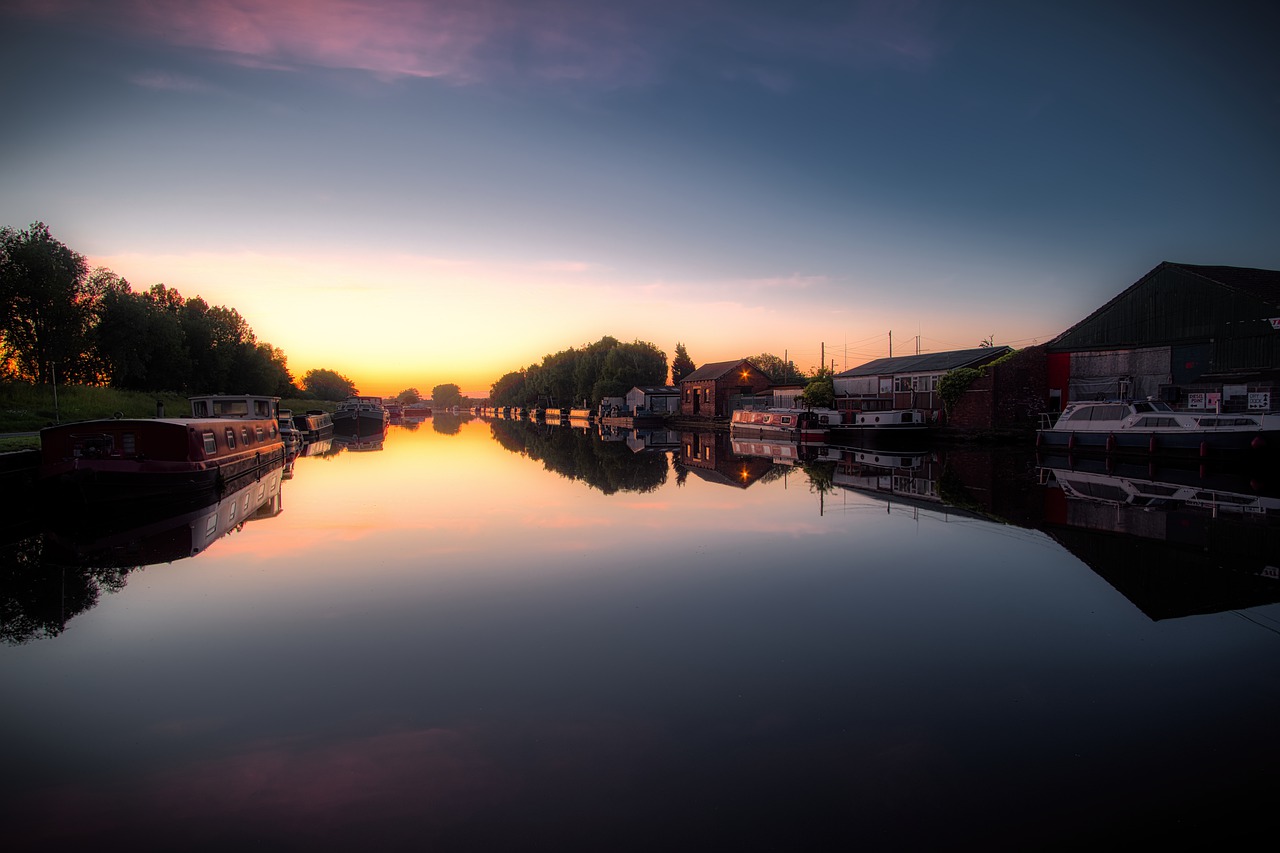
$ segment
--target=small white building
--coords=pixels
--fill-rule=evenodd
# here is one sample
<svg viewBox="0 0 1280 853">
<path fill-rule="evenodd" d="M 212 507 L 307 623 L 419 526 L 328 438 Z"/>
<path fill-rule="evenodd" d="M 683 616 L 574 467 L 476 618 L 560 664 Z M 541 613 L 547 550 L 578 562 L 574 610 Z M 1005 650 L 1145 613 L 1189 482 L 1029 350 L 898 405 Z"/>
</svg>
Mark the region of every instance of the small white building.
<svg viewBox="0 0 1280 853">
<path fill-rule="evenodd" d="M 626 413 L 633 415 L 673 415 L 679 412 L 681 394 L 680 389 L 673 386 L 634 386 L 625 396 Z"/>
</svg>

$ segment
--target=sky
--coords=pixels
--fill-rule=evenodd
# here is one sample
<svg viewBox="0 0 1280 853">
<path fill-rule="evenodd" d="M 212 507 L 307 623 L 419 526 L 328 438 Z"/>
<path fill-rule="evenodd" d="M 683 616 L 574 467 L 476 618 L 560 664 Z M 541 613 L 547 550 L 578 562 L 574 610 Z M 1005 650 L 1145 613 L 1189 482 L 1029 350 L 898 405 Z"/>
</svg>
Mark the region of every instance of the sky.
<svg viewBox="0 0 1280 853">
<path fill-rule="evenodd" d="M 653 342 L 670 356 L 681 341 L 697 364 L 769 352 L 842 370 L 890 354 L 975 347 L 985 338 L 1017 347 L 1047 342 L 1164 261 L 1280 269 L 1280 4 L 1245 2 L 871 0 L 766 2 L 706 0 L 0 0 L 0 226 L 45 222 L 57 239 L 143 290 L 158 282 L 241 312 L 259 338 L 283 349 L 295 378 L 320 367 L 344 373 L 367 395 L 452 383 L 479 397 L 503 374 L 604 336 Z"/>
</svg>

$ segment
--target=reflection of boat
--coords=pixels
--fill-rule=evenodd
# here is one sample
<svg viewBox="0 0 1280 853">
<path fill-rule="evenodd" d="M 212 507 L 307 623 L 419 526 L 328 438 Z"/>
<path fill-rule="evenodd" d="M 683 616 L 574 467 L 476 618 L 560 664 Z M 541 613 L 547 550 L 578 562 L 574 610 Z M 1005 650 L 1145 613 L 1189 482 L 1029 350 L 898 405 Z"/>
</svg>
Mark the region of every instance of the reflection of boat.
<svg viewBox="0 0 1280 853">
<path fill-rule="evenodd" d="M 1051 425 L 1037 432 L 1037 445 L 1046 448 L 1066 448 L 1070 450 L 1152 454 L 1239 455 L 1257 454 L 1280 447 L 1280 414 L 1242 413 L 1195 413 L 1175 410 L 1163 401 L 1148 400 L 1132 402 L 1078 402 L 1069 404 Z"/>
<path fill-rule="evenodd" d="M 330 437 L 305 443 L 300 455 L 305 456 L 322 456 L 328 454 L 331 450 L 335 441 L 331 435 Z"/>
<path fill-rule="evenodd" d="M 351 452 L 382 451 L 385 434 L 379 434 L 375 436 L 365 436 L 357 437 L 337 436 L 335 445 Z"/>
<path fill-rule="evenodd" d="M 759 439 L 745 439 L 731 436 L 730 448 L 733 454 L 739 456 L 768 458 L 775 464 L 788 465 L 825 459 L 836 459 L 840 451 L 820 444 L 790 441 Z"/>
<path fill-rule="evenodd" d="M 300 431 L 305 442 L 312 443 L 331 438 L 334 431 L 332 416 L 327 412 L 320 410 L 309 410 L 305 414 L 293 415 L 294 426 Z"/>
<path fill-rule="evenodd" d="M 381 397 L 371 396 L 351 396 L 339 404 L 332 417 L 335 435 L 344 436 L 370 436 L 384 433 L 390 419 Z"/>
<path fill-rule="evenodd" d="M 432 408 L 424 402 L 406 404 L 403 409 L 403 418 L 406 420 L 421 420 L 426 418 L 432 416 Z"/>
<path fill-rule="evenodd" d="M 235 396 L 213 395 L 192 397 L 191 417 L 144 419 L 103 419 L 59 425 L 41 430 L 41 479 L 60 492 L 89 501 L 133 500 L 238 488 L 240 478 L 258 475 L 263 469 L 285 459 L 285 448 L 278 429 L 277 397 L 251 395 Z"/>
<path fill-rule="evenodd" d="M 53 563 L 97 567 L 131 567 L 172 561 L 193 556 L 208 548 L 213 542 L 252 519 L 273 517 L 280 512 L 283 463 L 279 461 L 262 472 L 260 478 L 243 480 L 238 488 L 215 500 L 171 502 L 147 512 L 126 511 L 101 513 L 87 518 L 81 514 L 52 522 L 46 541 L 46 559 Z"/>
<path fill-rule="evenodd" d="M 837 486 L 880 495 L 889 495 L 933 502 L 942 502 L 939 484 L 941 472 L 930 454 L 919 452 L 898 452 L 869 448 L 841 448 L 839 461 L 832 479 Z"/>
<path fill-rule="evenodd" d="M 830 409 L 771 408 L 764 410 L 734 410 L 731 415 L 730 432 L 735 437 L 815 441 L 823 440 L 830 429 L 841 424 L 841 413 Z"/>
</svg>

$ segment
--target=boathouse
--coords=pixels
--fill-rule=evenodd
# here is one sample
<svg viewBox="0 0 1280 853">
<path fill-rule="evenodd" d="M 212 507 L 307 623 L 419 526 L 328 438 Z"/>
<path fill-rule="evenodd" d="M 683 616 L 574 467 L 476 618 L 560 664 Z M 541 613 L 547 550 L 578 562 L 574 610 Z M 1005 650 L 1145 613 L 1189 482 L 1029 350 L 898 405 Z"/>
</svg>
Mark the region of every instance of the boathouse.
<svg viewBox="0 0 1280 853">
<path fill-rule="evenodd" d="M 1205 266 L 1163 262 L 1119 295 L 1048 343 L 1048 407 L 1056 411 L 1069 401 L 1156 397 L 1179 408 L 1232 411 L 1280 409 L 1280 275 L 1278 271 L 1226 266 Z"/>
<path fill-rule="evenodd" d="M 626 411 L 634 416 L 654 415 L 659 416 L 679 413 L 682 390 L 674 386 L 634 386 L 625 396 Z"/>
<path fill-rule="evenodd" d="M 681 397 L 680 414 L 684 416 L 710 419 L 727 418 L 743 397 L 751 397 L 771 386 L 772 379 L 747 359 L 705 364 L 680 380 Z"/>
<path fill-rule="evenodd" d="M 895 409 L 922 409 L 928 412 L 930 421 L 936 421 L 942 416 L 944 405 L 937 388 L 939 380 L 949 371 L 961 368 L 979 368 L 1013 351 L 1007 345 L 962 350 L 882 358 L 837 374 L 833 379 L 837 410 L 849 414 L 858 411 L 879 411 Z"/>
</svg>

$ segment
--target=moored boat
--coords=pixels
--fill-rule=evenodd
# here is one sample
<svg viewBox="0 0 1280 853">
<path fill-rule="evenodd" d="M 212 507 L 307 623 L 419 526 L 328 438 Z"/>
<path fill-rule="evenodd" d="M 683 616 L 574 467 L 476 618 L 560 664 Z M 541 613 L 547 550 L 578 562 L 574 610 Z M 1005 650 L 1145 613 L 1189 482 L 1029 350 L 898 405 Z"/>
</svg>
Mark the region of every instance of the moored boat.
<svg viewBox="0 0 1280 853">
<path fill-rule="evenodd" d="M 304 440 L 303 433 L 297 428 L 291 409 L 279 409 L 278 416 L 279 432 L 287 453 L 291 455 L 296 454 L 300 450 Z"/>
<path fill-rule="evenodd" d="M 1280 448 L 1280 414 L 1253 412 L 1223 413 L 1200 413 L 1175 410 L 1165 402 L 1154 400 L 1139 401 L 1087 401 L 1068 404 L 1053 423 L 1037 431 L 1037 446 L 1045 448 L 1064 448 L 1071 451 L 1156 455 L 1226 456 L 1238 458 L 1273 457 Z"/>
<path fill-rule="evenodd" d="M 59 425 L 41 430 L 41 482 L 57 494 L 94 502 L 167 498 L 239 488 L 245 477 L 253 477 L 285 458 L 285 445 L 279 430 L 277 397 L 253 395 L 211 395 L 191 397 L 192 413 L 189 417 L 145 419 L 121 418 L 91 420 Z"/>
<path fill-rule="evenodd" d="M 832 409 L 820 408 L 807 409 L 791 408 L 771 408 L 763 410 L 734 410 L 731 415 L 730 434 L 735 437 L 780 439 L 786 441 L 823 441 L 831 429 L 841 423 L 841 413 Z"/>
<path fill-rule="evenodd" d="M 321 410 L 309 410 L 304 414 L 293 415 L 294 426 L 301 432 L 304 442 L 313 443 L 332 438 L 334 427 L 332 417 L 329 413 Z"/>
<path fill-rule="evenodd" d="M 389 420 L 389 416 L 381 397 L 373 396 L 351 396 L 339 404 L 332 417 L 335 435 L 342 436 L 361 437 L 376 436 L 385 433 Z"/>
</svg>

